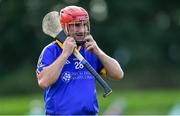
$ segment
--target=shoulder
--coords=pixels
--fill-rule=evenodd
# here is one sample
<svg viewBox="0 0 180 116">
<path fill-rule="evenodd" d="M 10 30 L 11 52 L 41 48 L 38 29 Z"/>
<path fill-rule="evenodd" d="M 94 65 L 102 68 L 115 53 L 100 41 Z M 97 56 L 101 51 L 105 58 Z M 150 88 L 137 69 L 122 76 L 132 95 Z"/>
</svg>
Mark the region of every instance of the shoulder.
<svg viewBox="0 0 180 116">
<path fill-rule="evenodd" d="M 90 61 L 95 62 L 97 62 L 99 58 L 93 53 L 90 51 L 89 51 L 84 48 L 83 47 L 80 51 L 80 52 L 83 56 L 84 58 L 90 62 Z"/>
<path fill-rule="evenodd" d="M 95 54 L 90 51 L 86 50 L 83 46 L 81 49 L 83 55 L 84 52 L 84 56 L 88 58 L 94 59 L 95 57 L 95 59 L 98 58 Z"/>
<path fill-rule="evenodd" d="M 49 52 L 53 53 L 59 51 L 60 47 L 58 45 L 56 41 L 54 41 L 52 42 L 43 48 L 42 52 L 40 53 L 44 54 L 45 52 Z"/>
<path fill-rule="evenodd" d="M 61 51 L 61 49 L 58 45 L 56 41 L 54 41 L 52 42 L 43 48 L 42 53 L 41 51 L 40 57 L 47 56 L 54 56 L 54 57 L 58 56 Z"/>
<path fill-rule="evenodd" d="M 54 41 L 52 42 L 46 46 L 45 46 L 40 55 L 38 61 L 37 65 L 38 71 L 39 73 L 43 68 L 44 67 L 52 63 L 56 57 L 58 47 L 56 42 Z"/>
<path fill-rule="evenodd" d="M 51 50 L 50 51 L 58 48 L 58 43 L 57 45 L 56 41 L 54 41 L 52 42 L 46 46 L 44 47 L 43 51 L 47 50 Z"/>
<path fill-rule="evenodd" d="M 43 48 L 43 49 L 39 57 L 38 64 L 42 62 L 43 59 L 43 61 L 48 60 L 49 61 L 50 60 L 54 60 L 58 55 L 56 54 L 59 54 L 60 49 L 57 43 L 55 42 L 57 41 L 54 41 L 52 42 Z"/>
</svg>

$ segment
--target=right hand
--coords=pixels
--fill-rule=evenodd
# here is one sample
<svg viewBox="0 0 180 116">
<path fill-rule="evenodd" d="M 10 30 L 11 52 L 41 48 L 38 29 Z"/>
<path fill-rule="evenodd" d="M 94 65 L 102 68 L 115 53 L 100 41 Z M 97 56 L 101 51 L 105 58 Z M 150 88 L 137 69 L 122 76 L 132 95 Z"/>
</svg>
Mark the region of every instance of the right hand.
<svg viewBox="0 0 180 116">
<path fill-rule="evenodd" d="M 67 37 L 63 44 L 63 52 L 62 53 L 67 57 L 69 57 L 73 52 L 73 51 L 77 46 L 75 41 L 74 38 L 69 36 L 70 37 Z"/>
</svg>

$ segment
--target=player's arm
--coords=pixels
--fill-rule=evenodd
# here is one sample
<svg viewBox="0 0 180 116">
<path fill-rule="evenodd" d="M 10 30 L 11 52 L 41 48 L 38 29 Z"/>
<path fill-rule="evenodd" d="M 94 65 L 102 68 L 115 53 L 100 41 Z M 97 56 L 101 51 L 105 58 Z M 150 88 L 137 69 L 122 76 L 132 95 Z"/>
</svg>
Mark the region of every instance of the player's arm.
<svg viewBox="0 0 180 116">
<path fill-rule="evenodd" d="M 106 70 L 107 74 L 107 76 L 117 80 L 122 79 L 124 75 L 124 73 L 119 63 L 114 59 L 109 56 L 100 49 L 96 43 L 91 35 L 89 35 L 84 39 L 87 41 L 85 46 L 87 50 L 90 50 L 91 51 L 98 56 L 98 57 Z"/>
<path fill-rule="evenodd" d="M 107 77 L 112 77 L 110 78 L 118 80 L 123 78 L 124 74 L 124 73 L 122 69 L 117 61 L 106 54 L 101 50 L 100 50 L 97 55 L 99 58 L 101 62 L 105 68 L 106 69 Z"/>
<path fill-rule="evenodd" d="M 55 83 L 59 76 L 62 70 L 62 69 L 66 62 L 68 58 L 72 53 L 74 48 L 76 47 L 76 43 L 75 43 L 74 39 L 69 37 L 69 39 L 67 38 L 63 45 L 63 50 L 60 56 L 50 65 L 46 67 L 44 67 L 42 71 L 38 73 L 37 72 L 38 83 L 41 88 L 46 88 Z"/>
<path fill-rule="evenodd" d="M 43 68 L 43 70 L 41 72 L 37 73 L 38 83 L 41 88 L 46 88 L 54 83 L 55 83 L 59 76 L 64 65 L 65 64 L 68 57 L 63 54 L 61 54 L 52 64 L 48 66 Z"/>
</svg>

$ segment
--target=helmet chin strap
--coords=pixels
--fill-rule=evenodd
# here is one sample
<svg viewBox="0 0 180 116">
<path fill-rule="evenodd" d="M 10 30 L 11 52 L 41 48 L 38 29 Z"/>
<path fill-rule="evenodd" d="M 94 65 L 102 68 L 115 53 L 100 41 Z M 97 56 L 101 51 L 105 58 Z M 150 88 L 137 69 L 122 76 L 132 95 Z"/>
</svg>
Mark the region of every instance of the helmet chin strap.
<svg viewBox="0 0 180 116">
<path fill-rule="evenodd" d="M 78 46 L 85 46 L 83 45 L 87 42 L 83 40 L 82 41 L 78 41 L 76 40 L 77 47 Z"/>
<path fill-rule="evenodd" d="M 76 42 L 77 46 L 84 46 L 84 45 L 86 42 L 84 39 L 85 38 L 85 34 L 83 34 L 83 39 L 78 38 L 77 38 L 74 36 L 78 34 L 77 33 L 73 33 L 75 34 L 71 34 L 76 38 L 74 38 Z"/>
<path fill-rule="evenodd" d="M 75 38 L 76 43 L 78 46 L 83 46 L 87 42 L 84 40 L 85 37 L 90 34 L 89 31 L 88 32 L 83 32 L 82 36 L 83 35 L 83 39 L 81 40 L 81 39 Z M 72 34 L 75 37 L 75 35 L 78 35 L 79 33 L 74 33 Z M 81 33 L 80 33 L 81 34 Z"/>
</svg>

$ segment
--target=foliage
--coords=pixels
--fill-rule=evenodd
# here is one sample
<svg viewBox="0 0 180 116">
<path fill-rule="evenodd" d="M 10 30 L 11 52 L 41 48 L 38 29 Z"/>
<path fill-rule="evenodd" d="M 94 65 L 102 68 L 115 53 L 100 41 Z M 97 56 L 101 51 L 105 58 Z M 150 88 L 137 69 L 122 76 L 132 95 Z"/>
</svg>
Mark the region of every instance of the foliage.
<svg viewBox="0 0 180 116">
<path fill-rule="evenodd" d="M 167 1 L 161 0 L 140 0 L 136 1 L 128 0 L 116 0 L 112 1 L 98 0 L 96 1 L 106 1 L 108 14 L 106 20 L 99 21 L 92 18 L 90 2 L 94 0 L 87 1 L 77 0 L 74 2 L 70 0 L 59 1 L 55 0 L 54 1 L 26 0 L 15 1 L 13 0 L 0 0 L 0 33 L 1 37 L 0 48 L 0 83 L 4 88 L 0 88 L 1 94 L 5 94 L 28 92 L 36 91 L 37 84 L 36 86 L 35 76 L 36 64 L 41 51 L 45 45 L 46 45 L 53 40 L 43 33 L 41 27 L 41 23 L 44 15 L 53 10 L 59 11 L 61 8 L 67 5 L 77 5 L 82 6 L 90 12 L 91 32 L 98 44 L 105 52 L 118 60 L 125 71 L 125 79 L 121 85 L 125 88 L 151 88 L 155 87 L 160 88 L 172 88 L 180 87 L 179 69 L 180 59 L 180 54 L 177 52 L 180 51 L 179 27 L 180 23 L 180 14 L 179 5 L 180 1 L 176 0 Z M 112 86 L 120 87 L 120 83 L 112 82 Z M 70 4 L 66 1 L 71 1 Z M 100 8 L 95 10 L 101 10 Z"/>
</svg>

